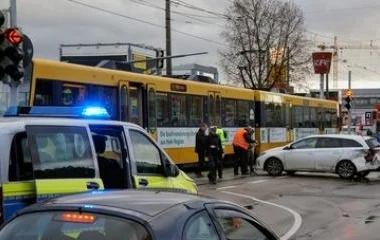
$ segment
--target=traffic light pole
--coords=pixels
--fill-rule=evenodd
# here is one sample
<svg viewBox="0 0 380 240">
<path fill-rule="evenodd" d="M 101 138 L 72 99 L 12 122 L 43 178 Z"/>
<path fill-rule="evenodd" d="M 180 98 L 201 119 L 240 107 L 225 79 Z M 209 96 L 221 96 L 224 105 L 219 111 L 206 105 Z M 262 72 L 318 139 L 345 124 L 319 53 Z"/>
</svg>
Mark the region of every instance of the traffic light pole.
<svg viewBox="0 0 380 240">
<path fill-rule="evenodd" d="M 351 117 L 352 119 L 351 115 L 352 105 L 350 109 L 349 108 L 347 112 L 348 116 L 348 134 L 351 134 L 351 121 L 352 121 Z M 348 75 L 348 89 L 351 90 L 351 70 L 349 70 Z"/>
<path fill-rule="evenodd" d="M 18 104 L 18 82 L 12 81 L 11 77 L 7 75 L 10 91 L 10 105 L 13 106 L 17 106 Z M 17 7 L 16 0 L 10 0 L 10 5 L 9 12 L 10 22 L 9 20 L 10 27 L 17 27 Z"/>
</svg>

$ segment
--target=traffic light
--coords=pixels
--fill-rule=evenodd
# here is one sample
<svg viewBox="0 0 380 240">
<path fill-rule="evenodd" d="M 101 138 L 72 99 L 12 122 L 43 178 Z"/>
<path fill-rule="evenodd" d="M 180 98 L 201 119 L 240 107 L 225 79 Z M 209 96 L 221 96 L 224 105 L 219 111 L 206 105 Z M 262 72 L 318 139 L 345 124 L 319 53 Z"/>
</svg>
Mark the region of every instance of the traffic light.
<svg viewBox="0 0 380 240">
<path fill-rule="evenodd" d="M 7 74 L 13 81 L 19 82 L 24 75 L 24 52 L 22 48 L 23 39 L 23 35 L 18 28 L 7 28 L 3 25 L 5 21 L 5 17 L 3 13 L 0 12 L 0 25 L 1 29 L 0 38 L 0 78 L 5 82 L 4 78 Z"/>
<path fill-rule="evenodd" d="M 157 59 L 156 62 L 156 68 L 158 69 L 162 69 L 164 66 L 164 58 L 163 60 L 164 54 L 164 50 L 156 50 L 156 58 L 163 58 L 161 59 Z"/>
<path fill-rule="evenodd" d="M 345 98 L 345 102 L 346 102 L 345 106 L 349 112 L 350 108 L 351 109 L 352 92 L 349 88 L 347 91 L 346 89 Z"/>
<path fill-rule="evenodd" d="M 5 49 L 4 51 L 5 57 L 9 58 L 8 59 L 8 63 L 5 68 L 5 73 L 11 77 L 14 81 L 19 81 L 24 75 L 23 63 L 24 53 L 22 48 L 20 48 L 20 44 L 22 43 L 23 39 L 22 33 L 16 28 L 9 28 L 4 31 L 4 36 L 6 41 L 8 41 L 8 45 Z"/>
</svg>

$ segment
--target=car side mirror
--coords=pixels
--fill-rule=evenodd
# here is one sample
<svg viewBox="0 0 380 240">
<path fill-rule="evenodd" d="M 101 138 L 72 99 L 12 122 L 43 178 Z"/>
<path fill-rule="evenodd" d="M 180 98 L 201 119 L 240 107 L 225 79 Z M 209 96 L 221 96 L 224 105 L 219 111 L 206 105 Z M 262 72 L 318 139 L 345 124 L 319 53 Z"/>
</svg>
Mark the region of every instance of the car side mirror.
<svg viewBox="0 0 380 240">
<path fill-rule="evenodd" d="M 288 150 L 292 149 L 292 145 L 288 145 L 290 146 L 286 146 L 282 149 L 284 150 Z"/>
<path fill-rule="evenodd" d="M 169 161 L 169 160 L 165 158 L 165 165 L 164 163 L 165 168 L 165 172 L 166 176 L 171 177 L 177 177 L 179 174 L 179 170 L 177 166 Z"/>
</svg>

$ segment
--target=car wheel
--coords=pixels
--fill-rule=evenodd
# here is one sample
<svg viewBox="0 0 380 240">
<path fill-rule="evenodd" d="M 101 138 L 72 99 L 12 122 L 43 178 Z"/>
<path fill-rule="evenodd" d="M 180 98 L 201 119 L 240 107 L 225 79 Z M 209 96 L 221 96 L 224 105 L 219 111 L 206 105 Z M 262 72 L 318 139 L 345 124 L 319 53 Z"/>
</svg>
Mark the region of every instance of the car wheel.
<svg viewBox="0 0 380 240">
<path fill-rule="evenodd" d="M 286 171 L 287 174 L 292 176 L 296 174 L 294 173 L 297 171 Z"/>
<path fill-rule="evenodd" d="M 360 171 L 362 172 L 358 172 L 357 175 L 360 177 L 365 177 L 369 175 L 370 171 Z"/>
<path fill-rule="evenodd" d="M 353 178 L 356 173 L 356 168 L 354 164 L 350 161 L 346 160 L 342 160 L 344 161 L 339 162 L 337 166 L 337 173 L 341 178 L 345 179 L 349 179 Z"/>
<path fill-rule="evenodd" d="M 266 161 L 266 168 L 265 168 L 269 175 L 274 176 L 280 176 L 282 174 L 283 168 L 282 162 L 279 159 L 275 158 L 271 158 Z"/>
</svg>

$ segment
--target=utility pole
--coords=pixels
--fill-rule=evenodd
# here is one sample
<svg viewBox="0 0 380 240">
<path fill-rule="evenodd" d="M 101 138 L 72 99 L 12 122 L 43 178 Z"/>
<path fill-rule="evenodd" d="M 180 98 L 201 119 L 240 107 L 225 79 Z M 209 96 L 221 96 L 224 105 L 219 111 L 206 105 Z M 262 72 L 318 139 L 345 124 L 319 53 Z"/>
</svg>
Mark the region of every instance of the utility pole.
<svg viewBox="0 0 380 240">
<path fill-rule="evenodd" d="M 170 56 L 172 55 L 171 48 L 171 19 L 170 15 L 171 11 L 170 8 L 170 0 L 165 0 L 166 2 L 165 13 L 165 17 L 166 41 L 166 56 Z M 167 58 L 166 61 L 166 75 L 172 75 L 172 62 L 171 58 Z"/>
</svg>

